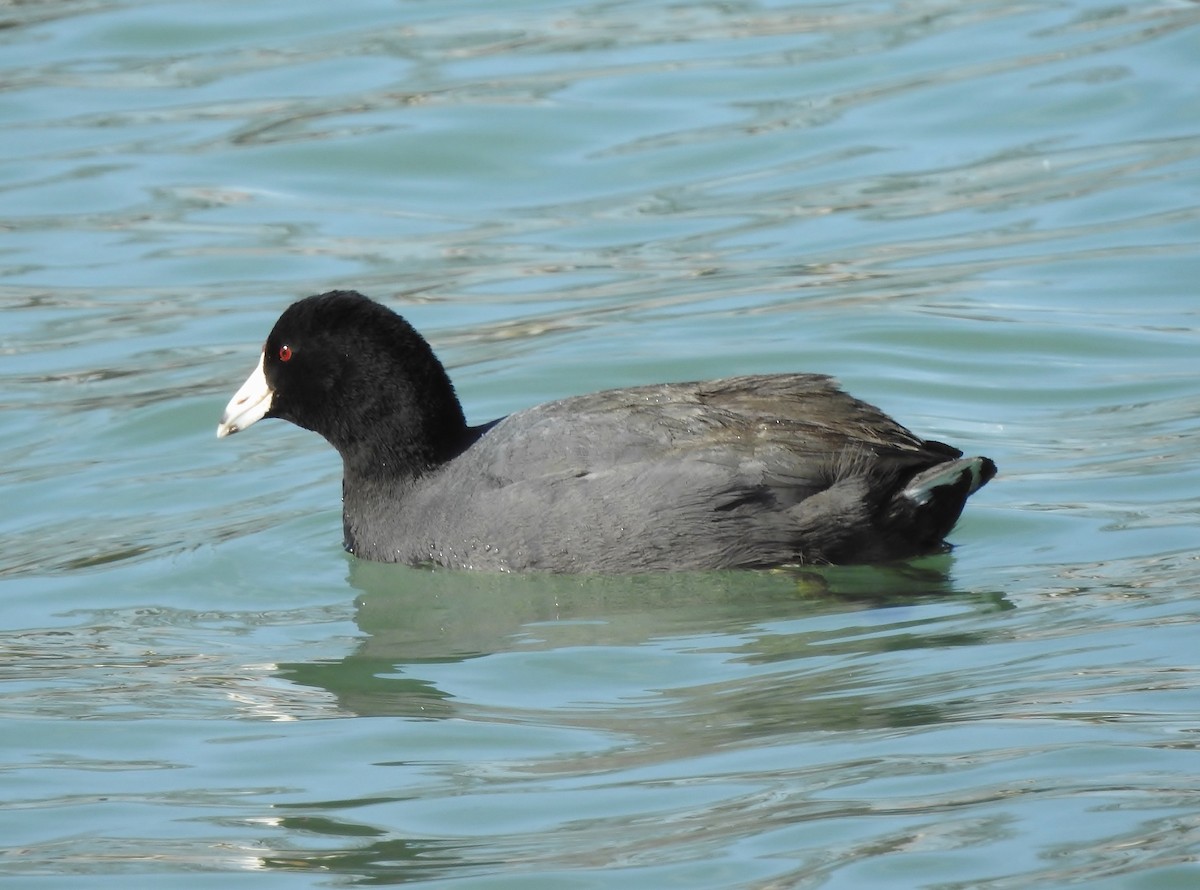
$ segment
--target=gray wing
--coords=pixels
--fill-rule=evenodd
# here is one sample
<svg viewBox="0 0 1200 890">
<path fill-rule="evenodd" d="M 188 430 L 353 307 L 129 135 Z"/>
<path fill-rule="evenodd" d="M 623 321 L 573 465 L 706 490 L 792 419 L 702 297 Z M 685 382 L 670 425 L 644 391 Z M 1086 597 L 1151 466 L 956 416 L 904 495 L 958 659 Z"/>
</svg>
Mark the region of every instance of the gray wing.
<svg viewBox="0 0 1200 890">
<path fill-rule="evenodd" d="M 745 376 L 698 383 L 676 383 L 601 392 L 552 402 L 513 414 L 496 425 L 472 449 L 498 481 L 515 482 L 535 474 L 577 470 L 592 471 L 649 460 L 676 461 L 709 461 L 728 466 L 743 462 L 756 462 L 786 478 L 824 478 L 829 461 L 844 460 L 847 452 L 930 454 L 931 447 L 944 458 L 959 454 L 953 448 L 923 441 L 878 409 L 846 394 L 831 377 L 807 374 Z"/>
<path fill-rule="evenodd" d="M 408 505 L 430 548 L 432 561 L 480 568 L 608 571 L 775 564 L 803 557 L 798 541 L 817 549 L 840 528 L 861 528 L 871 487 L 863 483 L 882 461 L 900 468 L 929 466 L 958 453 L 946 446 L 924 442 L 877 409 L 845 394 L 831 378 L 818 375 L 771 375 L 615 390 L 548 403 L 506 417 L 448 467 L 437 498 L 411 500 Z"/>
</svg>

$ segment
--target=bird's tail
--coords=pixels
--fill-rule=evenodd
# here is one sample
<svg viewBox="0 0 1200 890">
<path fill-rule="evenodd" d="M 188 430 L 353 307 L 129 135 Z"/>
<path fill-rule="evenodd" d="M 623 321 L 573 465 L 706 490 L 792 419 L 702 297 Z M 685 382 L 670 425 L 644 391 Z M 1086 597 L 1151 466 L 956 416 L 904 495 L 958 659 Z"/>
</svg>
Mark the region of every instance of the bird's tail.
<svg viewBox="0 0 1200 890">
<path fill-rule="evenodd" d="M 920 507 L 930 503 L 947 489 L 955 495 L 960 504 L 995 476 L 997 469 L 995 463 L 987 457 L 978 456 L 949 461 L 920 472 L 911 479 L 899 495 Z"/>
<path fill-rule="evenodd" d="M 959 519 L 967 498 L 993 478 L 997 472 L 995 463 L 987 457 L 977 456 L 950 460 L 919 472 L 892 498 L 889 514 L 891 526 L 907 535 L 910 541 L 922 541 L 930 549 L 939 547 Z"/>
</svg>

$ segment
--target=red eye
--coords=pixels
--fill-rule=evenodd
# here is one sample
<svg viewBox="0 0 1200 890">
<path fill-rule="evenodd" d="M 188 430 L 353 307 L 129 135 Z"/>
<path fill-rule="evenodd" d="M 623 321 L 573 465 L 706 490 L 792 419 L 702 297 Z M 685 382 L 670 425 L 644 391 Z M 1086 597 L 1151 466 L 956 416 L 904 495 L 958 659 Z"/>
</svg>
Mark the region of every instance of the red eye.
<svg viewBox="0 0 1200 890">
<path fill-rule="evenodd" d="M 293 353 L 291 347 L 285 344 L 280 347 L 278 353 L 279 360 L 283 362 L 288 362 L 292 357 Z"/>
</svg>

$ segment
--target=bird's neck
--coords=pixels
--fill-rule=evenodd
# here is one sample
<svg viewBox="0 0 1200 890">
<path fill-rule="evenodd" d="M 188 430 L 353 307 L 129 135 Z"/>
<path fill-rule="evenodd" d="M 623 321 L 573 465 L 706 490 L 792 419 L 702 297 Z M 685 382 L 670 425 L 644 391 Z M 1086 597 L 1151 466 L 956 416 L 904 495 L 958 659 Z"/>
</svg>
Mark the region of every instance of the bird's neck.
<svg viewBox="0 0 1200 890">
<path fill-rule="evenodd" d="M 340 443 L 338 449 L 343 460 L 344 478 L 348 484 L 391 485 L 417 479 L 433 471 L 456 455 L 438 443 L 416 440 L 410 437 L 388 437 L 385 441 L 375 437 Z"/>
</svg>

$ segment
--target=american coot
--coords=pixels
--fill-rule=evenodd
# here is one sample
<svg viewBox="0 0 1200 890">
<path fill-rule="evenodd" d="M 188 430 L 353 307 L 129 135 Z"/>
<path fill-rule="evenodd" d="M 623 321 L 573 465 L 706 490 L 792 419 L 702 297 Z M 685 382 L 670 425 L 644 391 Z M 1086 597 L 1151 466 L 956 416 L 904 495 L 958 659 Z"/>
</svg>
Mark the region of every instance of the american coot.
<svg viewBox="0 0 1200 890">
<path fill-rule="evenodd" d="M 323 435 L 342 456 L 345 549 L 368 560 L 512 571 L 627 572 L 885 561 L 939 551 L 970 495 L 992 478 L 997 468 L 988 457 L 961 458 L 961 451 L 939 442 L 922 440 L 875 408 L 844 393 L 830 377 L 812 374 L 776 374 L 610 390 L 542 404 L 478 427 L 468 426 L 448 375 L 425 340 L 399 314 L 353 291 L 335 291 L 297 301 L 282 314 L 267 339 L 258 365 L 226 407 L 216 433 L 221 438 L 266 417 L 279 417 Z"/>
</svg>

